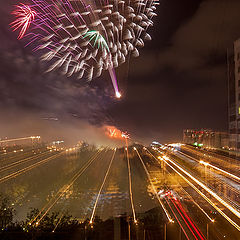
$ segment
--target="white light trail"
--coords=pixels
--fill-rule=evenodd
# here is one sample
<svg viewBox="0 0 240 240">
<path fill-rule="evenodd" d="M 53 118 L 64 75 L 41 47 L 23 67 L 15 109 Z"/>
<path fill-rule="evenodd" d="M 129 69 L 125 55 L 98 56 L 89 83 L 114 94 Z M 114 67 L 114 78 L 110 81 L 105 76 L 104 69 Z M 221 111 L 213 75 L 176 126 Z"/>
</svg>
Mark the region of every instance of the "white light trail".
<svg viewBox="0 0 240 240">
<path fill-rule="evenodd" d="M 143 160 L 140 155 L 137 149 L 137 148 L 134 147 L 134 149 L 136 152 L 142 164 L 146 174 L 153 190 L 156 197 L 164 211 L 169 221 L 169 222 L 173 222 L 173 220 L 167 210 L 159 197 L 159 196 L 155 187 L 152 181 L 149 173 L 143 161 Z"/>
<path fill-rule="evenodd" d="M 240 177 L 237 176 L 231 173 L 230 173 L 227 171 L 215 166 L 208 162 L 206 162 L 202 160 L 200 160 L 200 161 L 194 158 L 193 157 L 186 154 L 182 152 L 178 152 L 188 158 L 192 159 L 197 162 L 198 162 L 203 165 L 207 167 L 208 166 L 222 173 L 227 175 L 232 178 L 240 182 Z"/>
<path fill-rule="evenodd" d="M 54 159 L 60 155 L 64 153 L 61 153 L 63 152 L 56 154 L 40 161 L 29 166 L 12 173 L 8 175 L 1 178 L 0 179 L 0 183 L 4 182 L 12 178 L 14 178 L 28 171 L 32 170 L 32 169 L 41 165 L 53 159 Z"/>
<path fill-rule="evenodd" d="M 111 167 L 113 160 L 115 156 L 116 151 L 116 147 L 115 149 L 111 159 L 107 170 L 101 186 L 98 193 L 94 206 L 92 214 L 90 220 L 90 224 L 92 224 L 96 209 L 100 195 L 105 183 Z"/>
<path fill-rule="evenodd" d="M 211 168 L 219 172 L 221 172 L 217 174 L 220 178 L 220 174 L 224 176 L 225 180 L 218 179 L 215 177 L 216 180 L 225 184 L 227 183 L 227 186 L 229 189 L 237 194 L 239 194 L 239 189 L 232 186 L 232 182 L 229 181 L 229 179 L 236 181 L 240 181 L 240 178 L 237 176 L 226 171 L 211 164 L 202 160 L 199 161 L 199 160 L 192 157 L 184 153 L 179 151 L 179 154 L 181 155 L 177 155 L 175 156 L 180 157 L 185 160 L 185 158 L 182 158 L 182 155 L 189 159 L 193 159 L 194 161 L 199 163 L 207 167 L 209 166 L 210 171 L 211 169 Z M 227 178 L 225 178 L 225 177 L 229 177 Z M 228 184 L 227 182 L 228 180 Z"/>
<path fill-rule="evenodd" d="M 211 222 L 215 222 L 215 220 L 209 216 L 206 212 L 193 198 L 182 186 L 178 181 L 178 184 L 184 192 L 191 200 L 202 212 Z M 157 161 L 158 161 L 157 158 L 155 158 L 155 156 L 151 154 Z M 170 173 L 166 170 L 169 175 L 171 176 L 171 173 Z"/>
<path fill-rule="evenodd" d="M 196 183 L 200 186 L 210 194 L 217 200 L 222 204 L 234 214 L 239 218 L 240 218 L 240 212 L 238 211 L 229 204 L 214 192 L 212 190 L 197 179 L 194 177 L 189 173 L 173 161 L 167 157 L 165 156 L 163 156 L 164 162 L 168 161 L 170 162 L 176 167 L 189 177 Z"/>
<path fill-rule="evenodd" d="M 205 162 L 201 160 L 201 161 L 198 162 L 201 164 L 202 164 L 207 167 L 208 166 L 216 170 L 229 176 L 232 178 L 233 178 L 238 181 L 240 181 L 240 177 L 237 176 L 226 171 L 211 164 L 207 162 Z"/>
<path fill-rule="evenodd" d="M 214 203 L 204 194 L 192 183 L 178 171 L 171 165 L 165 160 L 162 160 L 172 169 L 188 183 L 193 189 L 197 192 L 211 205 L 228 221 L 239 231 L 240 231 L 240 226 L 235 222 L 228 216 L 219 208 L 217 207 L 215 203 Z"/>
<path fill-rule="evenodd" d="M 130 198 L 131 205 L 133 216 L 133 218 L 135 223 L 137 222 L 136 217 L 134 205 L 133 199 L 132 188 L 131 170 L 130 162 L 129 158 L 128 145 L 126 148 L 127 161 L 128 169 L 129 186 L 129 190 Z"/>
<path fill-rule="evenodd" d="M 211 222 L 215 222 L 215 220 L 209 216 L 206 212 L 193 198 L 186 190 L 182 188 L 183 190 L 193 202 L 203 213 Z"/>
<path fill-rule="evenodd" d="M 203 193 L 191 182 L 177 170 L 171 165 L 168 163 L 166 159 L 162 158 L 163 161 L 173 170 L 187 182 L 193 189 L 197 192 L 211 205 L 230 223 L 239 231 L 240 231 L 240 226 L 235 222 L 219 208 L 217 207 L 215 203 L 214 203 Z M 149 151 L 147 150 L 154 158 L 158 161 L 156 157 Z M 214 222 L 213 220 L 212 222 Z"/>
<path fill-rule="evenodd" d="M 32 136 L 28 137 L 24 137 L 20 138 L 10 139 L 0 140 L 0 143 L 10 142 L 17 141 L 25 140 L 32 139 L 32 140 L 35 139 L 40 139 L 40 136 Z"/>
<path fill-rule="evenodd" d="M 34 218 L 30 221 L 29 221 L 28 225 L 30 225 L 35 221 L 36 221 L 38 217 L 42 214 L 41 218 L 36 222 L 36 225 L 38 225 L 43 218 L 57 202 L 67 191 L 74 183 L 85 171 L 92 163 L 100 153 L 103 150 L 98 150 L 97 153 L 92 156 L 81 168 L 76 174 L 72 177 L 67 186 L 64 185 L 64 186 L 60 188 L 54 197 L 44 206 Z"/>
<path fill-rule="evenodd" d="M 56 232 L 54 231 L 56 230 L 64 215 L 64 213 L 63 211 L 57 223 L 52 231 L 52 232 Z"/>
<path fill-rule="evenodd" d="M 34 160 L 39 157 L 42 156 L 44 156 L 48 154 L 49 152 L 50 151 L 46 151 L 37 155 L 32 155 L 34 156 L 29 157 L 19 160 L 16 161 L 10 164 L 5 165 L 1 167 L 0 168 L 0 172 L 2 172 L 10 169 L 17 166 L 23 164 L 21 163 L 25 163 L 29 161 Z"/>
<path fill-rule="evenodd" d="M 188 195 L 189 199 L 190 197 L 191 199 L 194 203 L 203 213 L 211 222 L 212 222 L 216 221 L 210 217 L 205 211 L 192 197 L 181 185 L 180 182 L 179 184 L 184 192 Z M 152 157 L 157 161 L 159 160 L 146 148 L 143 149 L 146 150 L 147 150 Z M 167 173 L 171 175 L 169 172 Z"/>
</svg>

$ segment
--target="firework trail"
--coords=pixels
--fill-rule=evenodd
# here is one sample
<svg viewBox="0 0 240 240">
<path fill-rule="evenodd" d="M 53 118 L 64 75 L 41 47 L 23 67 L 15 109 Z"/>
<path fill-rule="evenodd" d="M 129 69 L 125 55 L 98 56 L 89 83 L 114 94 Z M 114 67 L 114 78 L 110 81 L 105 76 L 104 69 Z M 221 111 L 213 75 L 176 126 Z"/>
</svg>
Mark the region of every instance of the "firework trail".
<svg viewBox="0 0 240 240">
<path fill-rule="evenodd" d="M 19 4 L 13 13 L 17 19 L 11 24 L 14 31 L 20 29 L 19 39 L 25 36 L 28 40 L 28 44 L 34 45 L 34 51 L 40 50 L 42 53 L 42 60 L 48 61 L 50 66 L 48 70 L 60 69 L 65 75 L 69 76 L 76 75 L 79 79 L 84 78 L 90 81 L 94 78 L 100 76 L 104 70 L 108 70 L 114 87 L 116 97 L 120 99 L 121 95 L 118 89 L 117 81 L 114 69 L 126 61 L 127 56 L 139 56 L 139 48 L 144 46 L 144 41 L 151 40 L 151 36 L 147 32 L 148 28 L 153 25 L 152 17 L 156 16 L 155 10 L 160 0 L 129 0 L 125 1 L 121 0 L 29 0 L 29 5 Z"/>
</svg>

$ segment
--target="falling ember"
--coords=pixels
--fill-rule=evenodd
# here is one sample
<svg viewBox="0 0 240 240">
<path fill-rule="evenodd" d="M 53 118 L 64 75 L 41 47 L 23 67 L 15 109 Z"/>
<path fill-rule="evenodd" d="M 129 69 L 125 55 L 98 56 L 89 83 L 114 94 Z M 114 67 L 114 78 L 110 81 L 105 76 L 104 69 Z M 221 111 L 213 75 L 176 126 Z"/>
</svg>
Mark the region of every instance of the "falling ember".
<svg viewBox="0 0 240 240">
<path fill-rule="evenodd" d="M 121 98 L 121 93 L 120 92 L 116 92 L 115 96 L 117 97 L 115 98 Z"/>
<path fill-rule="evenodd" d="M 15 31 L 20 28 L 21 28 L 18 38 L 19 39 L 23 38 L 32 21 L 35 19 L 36 12 L 31 9 L 30 6 L 29 6 L 23 4 L 16 6 L 16 10 L 11 13 L 17 17 L 17 19 L 11 23 L 13 30 L 14 31 Z"/>
</svg>

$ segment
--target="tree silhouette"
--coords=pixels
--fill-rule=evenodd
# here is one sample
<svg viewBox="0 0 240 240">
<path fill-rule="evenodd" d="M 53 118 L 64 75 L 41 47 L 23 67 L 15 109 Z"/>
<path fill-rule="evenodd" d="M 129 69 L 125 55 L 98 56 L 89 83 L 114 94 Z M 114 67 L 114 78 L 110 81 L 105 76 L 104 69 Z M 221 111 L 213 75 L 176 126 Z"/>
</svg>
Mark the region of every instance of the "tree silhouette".
<svg viewBox="0 0 240 240">
<path fill-rule="evenodd" d="M 2 194 L 0 194 L 0 227 L 1 229 L 5 229 L 9 223 L 10 224 L 12 222 L 15 211 L 10 201 L 10 199 Z"/>
</svg>

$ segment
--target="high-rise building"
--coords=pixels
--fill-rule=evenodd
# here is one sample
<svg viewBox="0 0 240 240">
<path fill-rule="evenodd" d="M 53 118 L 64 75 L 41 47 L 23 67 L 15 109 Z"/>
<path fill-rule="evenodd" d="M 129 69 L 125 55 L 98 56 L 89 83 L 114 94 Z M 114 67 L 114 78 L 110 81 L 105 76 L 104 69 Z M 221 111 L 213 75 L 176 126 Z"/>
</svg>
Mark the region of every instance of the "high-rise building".
<svg viewBox="0 0 240 240">
<path fill-rule="evenodd" d="M 228 62 L 228 114 L 229 136 L 229 147 L 235 150 L 240 150 L 240 39 L 237 39 L 239 40 L 235 41 L 232 47 L 228 49 L 227 53 L 228 57 L 227 56 Z"/>
<path fill-rule="evenodd" d="M 200 146 L 208 148 L 224 148 L 228 147 L 229 141 L 228 133 L 224 132 L 217 132 L 210 129 L 203 129 L 199 130 L 191 129 L 187 129 L 183 131 L 183 143 L 188 144 L 197 145 L 195 146 Z"/>
</svg>

